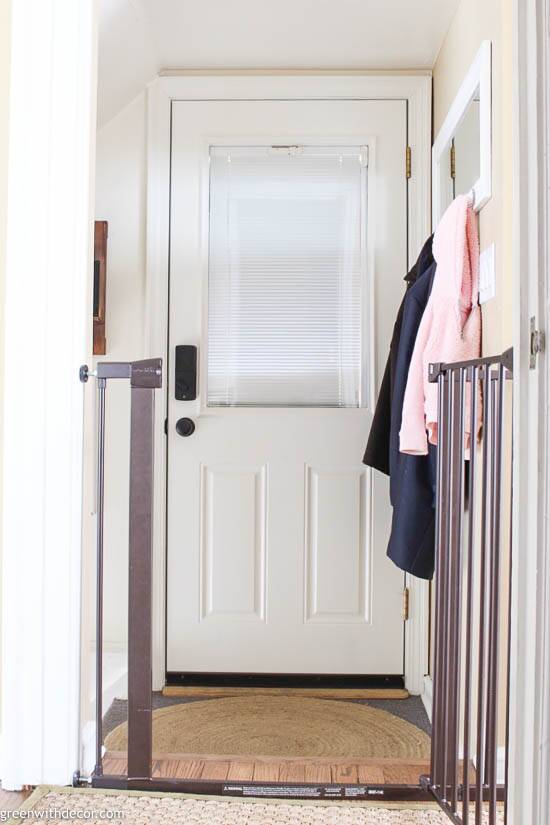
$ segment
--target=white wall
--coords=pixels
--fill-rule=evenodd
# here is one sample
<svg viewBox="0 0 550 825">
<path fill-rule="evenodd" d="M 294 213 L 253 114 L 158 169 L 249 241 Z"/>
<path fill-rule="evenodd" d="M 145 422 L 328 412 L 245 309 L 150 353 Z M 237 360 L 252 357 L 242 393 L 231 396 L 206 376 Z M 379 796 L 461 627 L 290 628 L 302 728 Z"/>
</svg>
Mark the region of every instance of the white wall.
<svg viewBox="0 0 550 825">
<path fill-rule="evenodd" d="M 4 409 L 2 549 L 2 715 L 2 786 L 9 791 L 25 784 L 68 783 L 78 761 L 78 720 L 81 544 L 82 390 L 77 378 L 79 367 L 88 356 L 91 333 L 92 264 L 91 177 L 95 147 L 96 51 L 96 0 L 69 3 L 56 0 L 19 0 L 12 4 L 9 133 L 9 164 L 6 237 L 3 398 Z M 31 363 L 41 380 L 24 380 Z"/>
<path fill-rule="evenodd" d="M 95 218 L 108 221 L 106 321 L 106 354 L 93 360 L 118 361 L 136 360 L 143 356 L 143 327 L 145 288 L 146 168 L 146 95 L 143 91 L 115 117 L 99 130 L 97 136 Z M 126 694 L 127 664 L 129 436 L 129 386 L 127 381 L 110 381 L 107 392 L 105 485 L 103 703 L 105 711 L 115 696 L 122 697 Z M 96 471 L 96 382 L 90 381 L 86 390 L 85 435 L 83 557 L 81 724 L 81 768 L 88 774 L 94 765 L 95 643 L 96 504 L 95 495 Z"/>
<path fill-rule="evenodd" d="M 145 285 L 146 174 L 146 96 L 144 91 L 98 132 L 96 178 L 96 219 L 109 221 L 107 261 L 106 355 L 97 359 L 120 361 L 135 360 L 143 356 L 143 328 Z M 106 489 L 105 510 L 105 616 L 104 635 L 106 646 L 116 645 L 126 640 L 127 632 L 129 423 L 129 387 L 127 381 L 119 383 L 112 381 L 108 385 L 107 398 Z"/>
<path fill-rule="evenodd" d="M 3 331 L 4 327 L 4 300 L 6 237 L 6 216 L 8 157 L 9 107 L 10 53 L 10 44 L 11 4 L 10 0 L 3 0 L 0 4 L 0 399 L 3 395 L 4 347 Z M 3 405 L 0 405 L 0 456 L 2 453 L 3 417 Z M 0 504 L 3 497 L 2 488 L 3 480 L 0 461 Z M 0 578 L 1 576 L 1 558 L 2 548 L 0 544 Z M 1 667 L 1 649 L 0 651 L 0 669 Z"/>
</svg>

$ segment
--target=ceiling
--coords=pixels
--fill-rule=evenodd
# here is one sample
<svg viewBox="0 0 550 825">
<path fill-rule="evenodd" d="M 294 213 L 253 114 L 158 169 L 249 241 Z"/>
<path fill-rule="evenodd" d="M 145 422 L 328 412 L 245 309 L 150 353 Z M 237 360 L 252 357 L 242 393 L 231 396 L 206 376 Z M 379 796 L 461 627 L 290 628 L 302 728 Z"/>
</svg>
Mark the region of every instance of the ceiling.
<svg viewBox="0 0 550 825">
<path fill-rule="evenodd" d="M 459 0 L 100 0 L 99 49 L 99 123 L 105 123 L 130 101 L 159 70 L 171 68 L 218 69 L 308 69 L 428 69 L 432 67 Z"/>
</svg>

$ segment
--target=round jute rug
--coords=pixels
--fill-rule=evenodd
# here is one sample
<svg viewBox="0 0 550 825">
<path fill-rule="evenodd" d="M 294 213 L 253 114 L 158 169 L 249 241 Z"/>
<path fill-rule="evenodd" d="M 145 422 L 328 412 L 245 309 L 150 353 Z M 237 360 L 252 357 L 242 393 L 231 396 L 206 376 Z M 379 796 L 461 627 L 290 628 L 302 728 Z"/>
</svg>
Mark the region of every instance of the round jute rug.
<svg viewBox="0 0 550 825">
<path fill-rule="evenodd" d="M 153 711 L 153 752 L 170 753 L 299 757 L 343 757 L 413 759 L 429 759 L 430 741 L 428 736 L 416 726 L 388 712 L 365 705 L 342 701 L 300 697 L 256 696 L 222 698 L 174 705 Z M 123 751 L 127 749 L 127 723 L 122 723 L 104 739 L 107 751 Z"/>
</svg>

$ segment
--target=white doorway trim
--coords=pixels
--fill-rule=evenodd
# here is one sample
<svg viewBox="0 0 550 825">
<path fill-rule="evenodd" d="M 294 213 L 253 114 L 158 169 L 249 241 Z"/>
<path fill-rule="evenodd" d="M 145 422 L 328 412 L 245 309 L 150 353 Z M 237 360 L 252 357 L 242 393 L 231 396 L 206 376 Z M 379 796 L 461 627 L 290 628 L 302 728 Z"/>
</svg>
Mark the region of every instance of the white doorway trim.
<svg viewBox="0 0 550 825">
<path fill-rule="evenodd" d="M 431 76 L 429 72 L 412 75 L 386 75 L 352 72 L 270 73 L 177 72 L 159 76 L 148 88 L 148 163 L 147 290 L 144 352 L 149 356 L 167 358 L 167 320 L 169 224 L 170 138 L 171 100 L 333 99 L 400 99 L 408 101 L 408 142 L 412 150 L 412 172 L 408 188 L 409 210 L 409 262 L 414 260 L 430 231 L 431 107 Z M 162 689 L 165 679 L 165 517 L 166 481 L 164 421 L 167 401 L 166 378 L 156 398 L 154 544 L 153 619 L 154 660 L 153 681 L 154 689 Z M 405 627 L 405 681 L 410 693 L 421 694 L 428 667 L 428 587 L 426 582 L 407 576 L 410 595 L 410 618 Z"/>
<path fill-rule="evenodd" d="M 8 200 L 5 319 L 4 444 L 2 614 L 2 788 L 15 790 L 25 784 L 68 784 L 78 766 L 80 659 L 80 606 L 83 421 L 83 392 L 78 380 L 78 366 L 86 360 L 91 341 L 92 203 L 92 177 L 95 134 L 96 58 L 96 2 L 89 0 L 20 0 L 12 5 Z"/>
<path fill-rule="evenodd" d="M 514 296 L 515 316 L 514 345 L 515 376 L 514 423 L 514 512 L 512 595 L 512 630 L 510 751 L 510 822 L 543 825 L 547 822 L 550 803 L 550 558 L 548 519 L 550 513 L 549 398 L 550 363 L 546 354 L 540 354 L 535 369 L 529 370 L 530 318 L 535 317 L 538 328 L 545 329 L 548 340 L 550 284 L 548 276 L 550 241 L 548 181 L 550 172 L 548 164 L 550 108 L 550 45 L 548 24 L 550 11 L 548 0 L 515 0 L 514 5 L 514 183 Z"/>
</svg>

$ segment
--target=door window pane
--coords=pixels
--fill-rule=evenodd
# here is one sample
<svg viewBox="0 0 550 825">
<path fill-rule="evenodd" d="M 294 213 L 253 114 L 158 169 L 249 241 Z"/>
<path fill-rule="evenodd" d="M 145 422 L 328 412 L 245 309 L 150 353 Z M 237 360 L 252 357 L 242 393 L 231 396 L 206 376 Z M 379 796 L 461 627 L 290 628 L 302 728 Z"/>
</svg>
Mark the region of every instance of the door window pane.
<svg viewBox="0 0 550 825">
<path fill-rule="evenodd" d="M 366 147 L 211 147 L 210 157 L 208 333 L 208 365 L 207 402 L 209 406 L 305 406 L 356 407 L 366 404 L 364 313 L 366 281 Z"/>
</svg>

